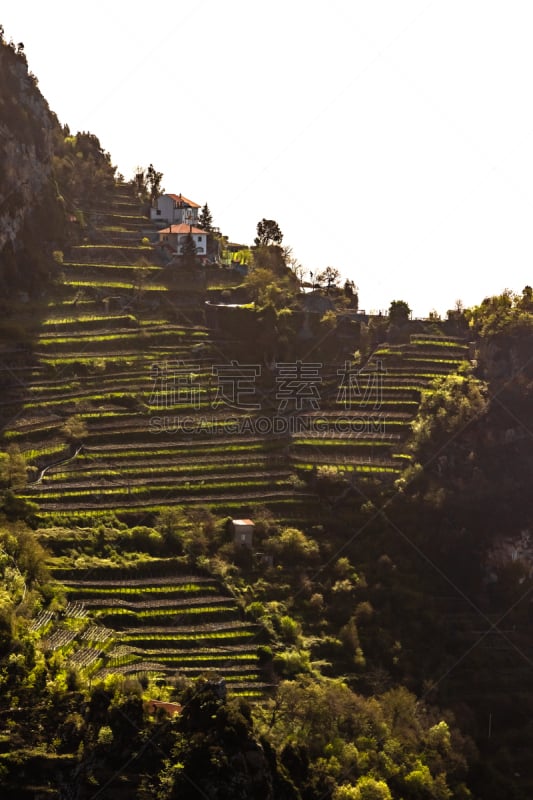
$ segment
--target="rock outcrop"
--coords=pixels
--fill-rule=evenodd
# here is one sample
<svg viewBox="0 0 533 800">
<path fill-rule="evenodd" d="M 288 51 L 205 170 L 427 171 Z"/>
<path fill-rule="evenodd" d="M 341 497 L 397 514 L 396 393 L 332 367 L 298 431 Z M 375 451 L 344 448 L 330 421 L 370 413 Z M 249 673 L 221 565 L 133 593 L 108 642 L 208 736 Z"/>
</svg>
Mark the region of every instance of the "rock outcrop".
<svg viewBox="0 0 533 800">
<path fill-rule="evenodd" d="M 50 205 L 59 203 L 53 179 L 53 160 L 55 143 L 61 140 L 61 127 L 38 88 L 36 78 L 29 72 L 22 46 L 17 47 L 0 40 L 0 254 L 2 261 L 0 275 L 3 283 L 12 278 L 13 264 L 9 270 L 12 254 L 24 247 L 24 229 L 29 228 L 32 215 L 37 211 L 38 226 L 33 226 L 33 238 L 48 239 L 43 211 L 46 206 L 53 217 L 57 215 L 57 209 L 51 209 Z"/>
</svg>

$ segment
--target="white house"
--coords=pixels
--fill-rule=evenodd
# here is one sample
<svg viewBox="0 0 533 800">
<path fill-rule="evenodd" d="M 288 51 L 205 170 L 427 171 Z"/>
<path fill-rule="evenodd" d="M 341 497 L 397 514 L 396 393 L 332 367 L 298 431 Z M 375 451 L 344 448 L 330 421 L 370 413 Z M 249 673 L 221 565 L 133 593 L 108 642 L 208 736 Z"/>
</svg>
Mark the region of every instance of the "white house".
<svg viewBox="0 0 533 800">
<path fill-rule="evenodd" d="M 165 194 L 158 197 L 155 204 L 150 210 L 150 219 L 154 221 L 159 221 L 166 222 L 170 224 L 179 223 L 185 223 L 189 225 L 195 225 L 198 221 L 198 212 L 200 205 L 180 194 Z"/>
<path fill-rule="evenodd" d="M 173 224 L 168 227 L 163 229 L 158 232 L 160 245 L 170 248 L 172 252 L 182 256 L 182 249 L 186 238 L 190 233 L 196 247 L 196 252 L 198 256 L 203 257 L 207 256 L 207 233 L 203 230 L 186 223 L 181 223 L 177 224 Z"/>
<path fill-rule="evenodd" d="M 234 539 L 234 543 L 250 548 L 253 546 L 254 522 L 249 519 L 233 519 L 232 523 Z"/>
</svg>

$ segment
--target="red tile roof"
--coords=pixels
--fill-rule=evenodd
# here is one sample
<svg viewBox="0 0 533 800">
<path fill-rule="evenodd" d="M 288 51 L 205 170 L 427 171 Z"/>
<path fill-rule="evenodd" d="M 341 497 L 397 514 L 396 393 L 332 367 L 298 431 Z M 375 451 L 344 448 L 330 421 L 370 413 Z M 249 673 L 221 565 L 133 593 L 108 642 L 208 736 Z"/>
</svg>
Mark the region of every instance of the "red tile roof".
<svg viewBox="0 0 533 800">
<path fill-rule="evenodd" d="M 196 227 L 191 226 L 187 223 L 182 223 L 178 224 L 174 224 L 164 229 L 158 231 L 159 234 L 188 234 L 189 232 L 193 234 L 202 234 L 206 235 L 206 231 Z"/>
<path fill-rule="evenodd" d="M 188 206 L 194 208 L 200 208 L 201 206 L 193 201 L 188 199 L 182 195 L 168 194 L 167 196 L 173 199 L 177 203 L 183 203 L 183 205 Z"/>
<path fill-rule="evenodd" d="M 181 713 L 182 709 L 181 704 L 169 702 L 154 700 L 149 700 L 146 702 L 146 706 L 149 713 L 153 713 L 157 708 L 163 708 L 167 713 L 172 714 Z"/>
</svg>

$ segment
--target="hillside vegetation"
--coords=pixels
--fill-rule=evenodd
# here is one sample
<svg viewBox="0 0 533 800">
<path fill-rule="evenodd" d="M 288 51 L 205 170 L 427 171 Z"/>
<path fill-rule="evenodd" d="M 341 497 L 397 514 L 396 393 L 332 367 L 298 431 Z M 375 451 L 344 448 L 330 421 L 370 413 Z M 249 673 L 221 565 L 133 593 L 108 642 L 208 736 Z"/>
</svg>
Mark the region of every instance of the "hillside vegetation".
<svg viewBox="0 0 533 800">
<path fill-rule="evenodd" d="M 0 43 L 0 122 L 3 141 L 0 181 L 0 265 L 5 309 L 2 322 L 0 496 L 0 782 L 2 798 L 284 798 L 288 800 L 530 798 L 533 788 L 530 770 L 532 691 L 530 499 L 533 305 L 531 289 L 485 299 L 475 308 L 450 312 L 448 321 L 410 321 L 405 301 L 392 301 L 388 318 L 359 315 L 353 287 L 338 288 L 334 269 L 308 298 L 300 289 L 277 225 L 261 221 L 255 247 L 247 252 L 248 271 L 169 258 L 157 245 L 157 227 L 148 219 L 149 185 L 119 177 L 95 135 L 60 127 L 28 71 L 22 47 Z M 251 548 L 235 537 L 232 517 L 255 522 Z"/>
</svg>

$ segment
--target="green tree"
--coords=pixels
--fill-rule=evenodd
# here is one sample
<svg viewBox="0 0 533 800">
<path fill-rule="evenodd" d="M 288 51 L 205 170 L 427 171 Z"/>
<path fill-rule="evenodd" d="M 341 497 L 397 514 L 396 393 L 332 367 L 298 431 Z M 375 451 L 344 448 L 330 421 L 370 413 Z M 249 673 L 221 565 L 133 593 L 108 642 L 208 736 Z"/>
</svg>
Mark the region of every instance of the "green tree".
<svg viewBox="0 0 533 800">
<path fill-rule="evenodd" d="M 465 315 L 472 330 L 482 338 L 494 336 L 501 333 L 528 332 L 533 328 L 533 291 L 530 286 L 525 286 L 520 297 L 507 289 L 500 295 L 485 298 L 480 305 L 466 310 Z"/>
<path fill-rule="evenodd" d="M 108 746 L 112 745 L 113 741 L 113 732 L 110 726 L 104 725 L 98 730 L 97 745 Z"/>
<path fill-rule="evenodd" d="M 338 286 L 340 282 L 340 271 L 336 268 L 331 266 L 330 265 L 316 275 L 315 280 L 318 285 L 326 288 L 329 294 L 330 289 Z"/>
<path fill-rule="evenodd" d="M 181 257 L 185 266 L 193 269 L 197 264 L 197 254 L 195 242 L 191 233 L 187 233 L 181 247 Z"/>
<path fill-rule="evenodd" d="M 281 533 L 278 537 L 272 537 L 265 542 L 265 547 L 276 554 L 279 559 L 288 566 L 295 566 L 299 567 L 304 563 L 315 560 L 318 556 L 319 552 L 318 544 L 297 528 L 287 527 Z"/>
<path fill-rule="evenodd" d="M 287 269 L 287 265 L 285 259 L 285 249 L 277 245 L 272 244 L 256 246 L 253 251 L 253 263 L 255 267 L 268 270 L 271 274 L 279 277 L 286 276 L 290 276 L 296 285 L 299 283 L 295 274 Z"/>
<path fill-rule="evenodd" d="M 347 473 L 335 465 L 321 465 L 316 470 L 312 477 L 314 481 L 315 488 L 319 495 L 326 497 L 333 495 L 337 495 L 340 491 L 345 491 L 348 485 Z"/>
<path fill-rule="evenodd" d="M 0 484 L 5 487 L 9 486 L 9 455 L 5 452 L 0 452 Z"/>
<path fill-rule="evenodd" d="M 282 756 L 285 765 L 305 797 L 332 797 L 336 800 L 391 800 L 392 793 L 388 786 L 394 786 L 395 797 L 443 800 L 453 797 L 469 798 L 470 794 L 461 782 L 464 778 L 468 743 L 457 730 L 437 723 L 436 710 L 426 705 L 403 687 L 369 698 L 353 693 L 341 680 L 301 676 L 296 680 L 282 681 L 276 694 L 256 710 L 258 728 Z M 306 765 L 305 772 L 299 768 L 302 764 Z"/>
<path fill-rule="evenodd" d="M 263 218 L 257 225 L 257 235 L 254 242 L 257 247 L 273 245 L 281 245 L 283 238 L 283 234 L 277 222 L 273 220 Z"/>
<path fill-rule="evenodd" d="M 159 195 L 164 191 L 161 187 L 163 173 L 156 170 L 151 163 L 146 171 L 146 183 L 150 196 L 150 202 L 154 203 Z"/>
<path fill-rule="evenodd" d="M 407 302 L 400 300 L 395 300 L 391 302 L 388 313 L 390 323 L 401 325 L 405 323 L 410 319 L 411 310 Z"/>
<path fill-rule="evenodd" d="M 32 530 L 22 521 L 4 524 L 0 529 L 0 551 L 8 555 L 25 580 L 28 586 L 32 586 L 36 582 L 42 583 L 47 579 L 48 575 L 46 564 L 47 553 L 36 539 Z"/>
<path fill-rule="evenodd" d="M 25 458 L 18 445 L 12 444 L 7 449 L 6 453 L 0 453 L 0 484 L 7 488 L 18 490 L 22 489 L 26 486 L 27 480 L 27 466 Z"/>
<path fill-rule="evenodd" d="M 243 283 L 247 288 L 253 301 L 259 306 L 271 305 L 277 309 L 291 305 L 296 295 L 297 287 L 293 276 L 288 275 L 280 276 L 273 275 L 269 269 L 262 267 L 256 267 L 249 271 Z"/>
<path fill-rule="evenodd" d="M 392 796 L 387 783 L 381 780 L 377 780 L 370 776 L 363 776 L 358 780 L 356 785 L 344 784 L 336 788 L 333 794 L 333 800 L 392 800 Z"/>
<path fill-rule="evenodd" d="M 530 312 L 533 312 L 533 288 L 528 285 L 523 288 L 522 295 L 517 302 L 517 306 L 522 310 Z"/>
<path fill-rule="evenodd" d="M 244 281 L 244 283 L 248 290 L 253 301 L 260 304 L 267 288 L 272 282 L 272 275 L 269 270 L 262 268 L 255 268 L 248 273 Z"/>
<path fill-rule="evenodd" d="M 79 444 L 88 434 L 88 429 L 84 420 L 82 420 L 80 416 L 75 415 L 66 420 L 61 429 L 62 432 L 67 441 L 72 444 Z"/>
<path fill-rule="evenodd" d="M 155 528 L 161 533 L 167 551 L 172 553 L 176 552 L 181 553 L 183 548 L 182 535 L 184 530 L 187 526 L 187 521 L 181 508 L 166 508 L 158 514 L 155 523 Z"/>
<path fill-rule="evenodd" d="M 450 441 L 468 425 L 484 414 L 488 410 L 487 385 L 474 377 L 453 374 L 435 380 L 423 391 L 418 413 L 412 424 L 413 437 L 410 445 L 418 458 L 426 458 Z"/>
<path fill-rule="evenodd" d="M 248 798 L 264 799 L 274 797 L 286 800 L 296 800 L 299 796 L 296 790 L 277 773 L 275 757 L 270 749 L 266 750 L 254 735 L 250 709 L 242 700 L 226 701 L 223 682 L 200 679 L 191 690 L 186 690 L 182 699 L 183 710 L 175 724 L 175 743 L 171 758 L 165 764 L 159 776 L 159 785 L 154 795 L 160 800 L 197 800 L 209 797 L 218 800 L 244 800 Z"/>
<path fill-rule="evenodd" d="M 138 165 L 135 169 L 134 174 L 133 183 L 138 193 L 139 194 L 144 195 L 146 191 L 146 182 L 145 169 Z"/>
<path fill-rule="evenodd" d="M 283 249 L 283 255 L 285 264 L 296 277 L 300 284 L 303 282 L 305 273 L 306 272 L 305 268 L 297 259 L 293 254 L 292 248 L 286 245 Z"/>
<path fill-rule="evenodd" d="M 198 221 L 198 226 L 202 229 L 209 233 L 213 231 L 212 216 L 207 201 L 201 209 Z"/>
<path fill-rule="evenodd" d="M 344 293 L 346 297 L 349 302 L 350 307 L 356 311 L 358 310 L 359 300 L 358 289 L 353 280 L 347 279 L 344 284 Z"/>
</svg>

